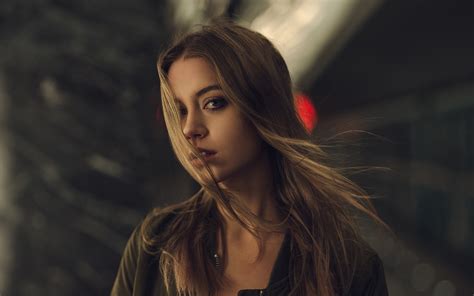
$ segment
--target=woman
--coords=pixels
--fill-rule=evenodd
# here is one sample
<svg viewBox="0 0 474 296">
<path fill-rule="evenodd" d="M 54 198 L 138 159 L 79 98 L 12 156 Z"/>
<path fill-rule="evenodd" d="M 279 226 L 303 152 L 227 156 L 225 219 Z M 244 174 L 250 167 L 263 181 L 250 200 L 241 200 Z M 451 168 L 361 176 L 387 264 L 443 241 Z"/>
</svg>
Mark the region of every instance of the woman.
<svg viewBox="0 0 474 296">
<path fill-rule="evenodd" d="M 160 55 L 158 66 L 165 122 L 175 154 L 183 166 L 202 187 L 196 194 L 184 202 L 152 211 L 136 228 L 126 246 L 111 295 L 337 295 L 387 295 L 383 266 L 379 256 L 359 237 L 352 211 L 358 209 L 384 225 L 378 217 L 365 192 L 358 186 L 324 163 L 326 155 L 317 144 L 312 143 L 295 110 L 290 76 L 283 58 L 270 42 L 260 34 L 224 20 L 218 20 L 182 37 Z"/>
</svg>

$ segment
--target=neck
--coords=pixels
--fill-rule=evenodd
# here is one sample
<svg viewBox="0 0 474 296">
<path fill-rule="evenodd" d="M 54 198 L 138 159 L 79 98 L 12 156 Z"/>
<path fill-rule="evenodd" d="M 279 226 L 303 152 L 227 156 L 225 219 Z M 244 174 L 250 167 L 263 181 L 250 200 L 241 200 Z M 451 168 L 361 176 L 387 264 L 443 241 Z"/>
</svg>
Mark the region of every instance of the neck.
<svg viewBox="0 0 474 296">
<path fill-rule="evenodd" d="M 260 161 L 256 162 L 253 167 L 247 170 L 239 176 L 233 177 L 232 179 L 221 182 L 222 187 L 233 192 L 238 199 L 254 214 L 259 217 L 270 222 L 276 223 L 281 221 L 281 219 L 277 206 L 270 163 L 267 153 Z M 228 236 L 236 238 L 246 238 L 252 235 L 232 217 L 225 214 L 223 216 L 226 227 L 226 231 Z M 219 209 L 221 213 L 226 213 L 221 209 Z"/>
</svg>

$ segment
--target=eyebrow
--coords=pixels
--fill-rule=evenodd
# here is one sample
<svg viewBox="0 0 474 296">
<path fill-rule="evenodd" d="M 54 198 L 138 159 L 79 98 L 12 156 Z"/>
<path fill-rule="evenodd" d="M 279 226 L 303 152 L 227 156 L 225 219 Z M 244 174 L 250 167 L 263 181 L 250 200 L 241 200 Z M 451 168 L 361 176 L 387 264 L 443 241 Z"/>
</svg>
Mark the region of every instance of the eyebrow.
<svg viewBox="0 0 474 296">
<path fill-rule="evenodd" d="M 204 95 L 206 93 L 213 90 L 221 90 L 221 87 L 219 85 L 215 84 L 213 84 L 205 87 L 196 92 L 195 97 L 200 97 Z M 175 98 L 179 101 L 181 100 L 179 98 Z"/>
<path fill-rule="evenodd" d="M 195 96 L 198 97 L 199 97 L 210 91 L 215 90 L 221 90 L 220 86 L 215 84 L 214 85 L 210 85 L 206 87 L 203 88 L 197 92 Z"/>
</svg>

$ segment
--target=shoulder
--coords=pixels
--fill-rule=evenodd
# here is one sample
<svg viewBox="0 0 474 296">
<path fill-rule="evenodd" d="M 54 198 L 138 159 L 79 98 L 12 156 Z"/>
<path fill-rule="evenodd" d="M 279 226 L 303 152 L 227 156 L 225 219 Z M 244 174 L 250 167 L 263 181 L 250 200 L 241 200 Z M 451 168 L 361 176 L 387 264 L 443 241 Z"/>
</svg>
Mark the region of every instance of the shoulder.
<svg viewBox="0 0 474 296">
<path fill-rule="evenodd" d="M 135 226 L 130 235 L 124 249 L 123 254 L 123 259 L 128 259 L 137 258 L 139 254 L 145 250 L 145 241 L 155 237 L 159 234 L 162 233 L 171 222 L 176 215 L 176 213 L 172 211 L 156 208 L 151 211 Z"/>
<path fill-rule="evenodd" d="M 112 288 L 111 295 L 131 295 L 136 292 L 146 288 L 148 284 L 146 280 L 149 276 L 157 271 L 157 265 L 156 257 L 160 250 L 161 243 L 157 238 L 161 237 L 159 234 L 165 231 L 165 229 L 171 222 L 176 215 L 176 212 L 163 210 L 156 208 L 150 212 L 136 225 L 128 239 L 124 249 Z"/>
<path fill-rule="evenodd" d="M 164 208 L 155 208 L 149 212 L 134 228 L 124 248 L 114 283 L 112 289 L 111 295 L 141 295 L 140 292 L 146 294 L 150 284 L 147 279 L 152 278 L 158 278 L 158 265 L 157 258 L 161 252 L 161 248 L 168 238 L 180 232 L 176 230 L 177 222 L 186 220 L 186 213 L 193 207 L 192 199 L 199 196 L 201 190 L 187 201 L 171 205 Z M 156 282 L 155 285 L 158 289 L 161 282 Z"/>
<path fill-rule="evenodd" d="M 160 247 L 172 237 L 175 237 L 181 235 L 182 226 L 190 223 L 192 217 L 199 216 L 195 214 L 200 207 L 203 190 L 199 190 L 199 191 L 186 200 L 182 202 L 169 205 L 163 208 L 156 208 L 149 212 L 137 227 L 138 233 L 136 236 L 140 236 L 144 247 L 148 246 L 153 248 L 156 250 L 148 250 L 152 252 L 158 252 Z"/>
<path fill-rule="evenodd" d="M 350 290 L 349 295 L 353 296 L 360 295 L 388 296 L 383 262 L 374 249 L 369 246 L 366 246 L 360 257 L 355 264 L 355 272 Z"/>
</svg>

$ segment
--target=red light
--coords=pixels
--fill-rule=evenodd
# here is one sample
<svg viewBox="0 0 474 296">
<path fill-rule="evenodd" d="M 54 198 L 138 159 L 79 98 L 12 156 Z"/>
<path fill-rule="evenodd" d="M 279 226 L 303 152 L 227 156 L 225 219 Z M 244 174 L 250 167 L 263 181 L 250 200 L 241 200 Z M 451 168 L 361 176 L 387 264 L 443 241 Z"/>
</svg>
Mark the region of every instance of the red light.
<svg viewBox="0 0 474 296">
<path fill-rule="evenodd" d="M 317 111 L 310 98 L 306 95 L 302 93 L 295 93 L 295 101 L 297 112 L 305 127 L 309 134 L 312 132 L 317 123 L 318 119 Z"/>
</svg>

